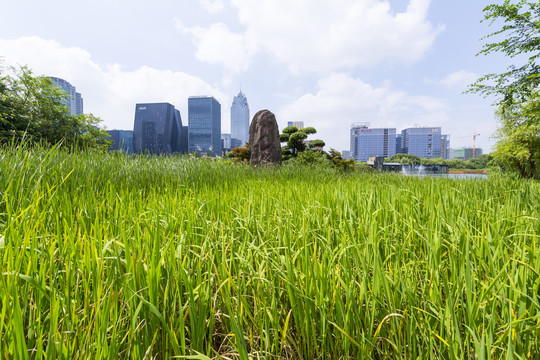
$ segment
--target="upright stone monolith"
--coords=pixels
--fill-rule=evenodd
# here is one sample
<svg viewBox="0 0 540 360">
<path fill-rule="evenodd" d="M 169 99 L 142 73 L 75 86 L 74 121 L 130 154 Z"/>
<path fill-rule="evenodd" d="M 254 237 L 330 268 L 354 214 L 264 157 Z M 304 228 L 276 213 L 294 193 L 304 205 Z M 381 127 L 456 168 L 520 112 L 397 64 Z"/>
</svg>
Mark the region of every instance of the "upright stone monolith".
<svg viewBox="0 0 540 360">
<path fill-rule="evenodd" d="M 274 114 L 268 110 L 261 110 L 255 114 L 252 120 L 249 131 L 249 139 L 250 163 L 256 165 L 262 165 L 281 164 L 281 148 L 278 125 Z"/>
</svg>

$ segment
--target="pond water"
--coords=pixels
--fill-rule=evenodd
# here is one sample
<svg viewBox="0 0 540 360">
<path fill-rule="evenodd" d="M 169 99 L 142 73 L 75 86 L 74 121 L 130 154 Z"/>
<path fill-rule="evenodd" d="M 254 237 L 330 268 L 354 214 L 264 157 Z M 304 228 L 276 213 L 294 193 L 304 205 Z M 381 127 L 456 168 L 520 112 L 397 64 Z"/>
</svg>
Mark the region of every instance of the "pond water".
<svg viewBox="0 0 540 360">
<path fill-rule="evenodd" d="M 407 173 L 403 172 L 400 174 L 407 176 L 430 177 L 444 178 L 455 179 L 488 179 L 488 174 L 468 173 L 451 173 L 447 174 L 431 173 Z"/>
<path fill-rule="evenodd" d="M 486 179 L 488 178 L 488 174 L 473 173 L 451 173 L 445 175 L 449 178 L 464 179 Z"/>
</svg>

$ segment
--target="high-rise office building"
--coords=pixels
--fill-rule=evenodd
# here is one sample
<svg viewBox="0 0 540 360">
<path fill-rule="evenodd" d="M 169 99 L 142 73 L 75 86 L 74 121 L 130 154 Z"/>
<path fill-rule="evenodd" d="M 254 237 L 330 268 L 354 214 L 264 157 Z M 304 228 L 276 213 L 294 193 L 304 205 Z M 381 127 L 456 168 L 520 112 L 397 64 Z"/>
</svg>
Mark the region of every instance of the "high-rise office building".
<svg viewBox="0 0 540 360">
<path fill-rule="evenodd" d="M 172 105 L 168 103 L 141 103 L 136 105 L 133 140 L 133 148 L 135 153 L 169 154 L 177 152 L 184 153 L 187 151 L 187 142 L 182 142 L 184 129 L 179 111 Z"/>
<path fill-rule="evenodd" d="M 221 154 L 221 105 L 214 97 L 202 96 L 194 96 L 188 98 L 189 140 L 189 152 L 197 152 L 203 154 L 208 153 Z"/>
<path fill-rule="evenodd" d="M 441 135 L 441 158 L 446 160 L 449 159 L 450 159 L 450 135 L 448 134 L 444 134 L 446 135 Z"/>
<path fill-rule="evenodd" d="M 234 97 L 233 102 L 231 106 L 231 141 L 230 148 L 240 147 L 249 141 L 249 135 L 250 113 L 249 107 L 246 96 L 240 91 L 237 96 Z"/>
<path fill-rule="evenodd" d="M 66 96 L 63 102 L 65 106 L 69 109 L 70 115 L 79 115 L 83 114 L 83 99 L 80 93 L 77 92 L 75 87 L 65 80 L 60 78 L 54 77 L 48 77 L 52 80 L 53 85 L 61 89 L 65 92 Z"/>
<path fill-rule="evenodd" d="M 403 153 L 402 144 L 402 135 L 400 134 L 396 134 L 396 148 L 395 153 L 398 154 Z"/>
<path fill-rule="evenodd" d="M 402 131 L 402 147 L 403 153 L 415 155 L 421 158 L 431 159 L 441 157 L 441 127 L 422 127 L 418 128 L 407 128 Z"/>
<path fill-rule="evenodd" d="M 396 128 L 369 128 L 369 123 L 356 123 L 351 126 L 350 135 L 350 157 L 358 161 L 367 161 L 370 156 L 381 156 L 385 158 L 389 158 L 395 154 L 396 146 Z"/>
<path fill-rule="evenodd" d="M 126 153 L 133 153 L 133 130 L 107 130 L 107 132 L 111 138 L 111 144 L 108 149 L 110 151 L 116 150 L 125 152 Z"/>
</svg>

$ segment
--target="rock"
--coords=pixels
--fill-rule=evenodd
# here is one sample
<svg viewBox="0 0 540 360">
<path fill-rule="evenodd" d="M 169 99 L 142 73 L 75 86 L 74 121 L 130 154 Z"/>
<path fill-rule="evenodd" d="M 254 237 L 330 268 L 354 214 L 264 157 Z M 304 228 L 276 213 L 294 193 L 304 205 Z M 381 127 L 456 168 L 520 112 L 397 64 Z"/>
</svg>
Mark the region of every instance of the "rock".
<svg viewBox="0 0 540 360">
<path fill-rule="evenodd" d="M 252 120 L 249 131 L 249 139 L 250 163 L 256 165 L 262 165 L 281 164 L 281 146 L 277 122 L 274 114 L 268 110 L 261 110 L 255 114 Z"/>
</svg>

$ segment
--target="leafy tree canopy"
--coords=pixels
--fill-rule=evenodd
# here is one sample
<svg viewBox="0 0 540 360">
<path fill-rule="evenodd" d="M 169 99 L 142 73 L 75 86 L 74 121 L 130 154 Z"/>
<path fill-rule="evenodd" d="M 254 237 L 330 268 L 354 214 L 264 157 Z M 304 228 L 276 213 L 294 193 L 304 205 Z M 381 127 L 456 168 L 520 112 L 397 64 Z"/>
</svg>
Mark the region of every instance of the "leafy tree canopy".
<svg viewBox="0 0 540 360">
<path fill-rule="evenodd" d="M 367 169 L 365 168 L 374 169 L 369 167 L 363 167 L 363 165 L 357 164 L 354 159 L 343 159 L 343 155 L 338 151 L 332 148 L 331 148 L 329 152 L 325 155 L 334 165 L 338 169 L 347 172 L 357 169 L 364 171 Z"/>
<path fill-rule="evenodd" d="M 298 131 L 298 128 L 294 126 L 288 126 L 283 129 L 283 134 L 289 134 L 289 135 Z"/>
<path fill-rule="evenodd" d="M 282 159 L 287 160 L 291 157 L 296 157 L 300 153 L 306 150 L 306 145 L 304 141 L 308 136 L 317 132 L 315 128 L 311 127 L 308 127 L 298 130 L 298 128 L 294 126 L 291 126 L 284 128 L 282 134 L 280 134 L 280 141 L 288 143 L 284 148 L 282 145 Z M 313 140 L 308 143 L 308 147 L 311 149 L 324 147 L 325 143 L 321 140 Z"/>
<path fill-rule="evenodd" d="M 418 156 L 411 154 L 405 154 L 399 153 L 394 155 L 388 159 L 392 162 L 395 162 L 403 164 L 421 164 L 421 160 Z"/>
<path fill-rule="evenodd" d="M 63 102 L 67 95 L 60 89 L 54 86 L 49 78 L 41 76 L 34 76 L 29 68 L 25 66 L 18 68 L 11 67 L 6 69 L 0 66 L 0 143 L 27 141 L 53 145 L 59 143 L 68 146 L 97 147 L 106 148 L 110 143 L 108 134 L 98 127 L 102 120 L 90 114 L 74 116 L 70 114 Z"/>
<path fill-rule="evenodd" d="M 488 74 L 482 77 L 470 86 L 469 92 L 478 92 L 484 95 L 503 95 L 499 102 L 511 103 L 517 100 L 520 101 L 530 95 L 540 84 L 540 66 L 536 63 L 540 53 L 540 2 L 523 0 L 513 3 L 509 0 L 505 0 L 501 5 L 493 4 L 484 8 L 484 21 L 488 21 L 490 25 L 501 22 L 505 24 L 499 29 L 483 39 L 501 38 L 502 40 L 485 44 L 483 48 L 478 54 L 486 55 L 495 52 L 499 52 L 513 58 L 519 55 L 528 55 L 529 59 L 525 64 L 509 67 L 506 71 L 499 74 Z"/>
<path fill-rule="evenodd" d="M 227 155 L 227 157 L 232 158 L 236 161 L 243 162 L 248 162 L 250 157 L 249 145 L 250 144 L 246 143 L 243 147 L 237 147 L 232 149 Z"/>
<path fill-rule="evenodd" d="M 307 128 L 303 128 L 299 130 L 299 131 L 304 133 L 308 135 L 314 134 L 317 133 L 316 129 L 313 127 L 305 127 Z"/>
<path fill-rule="evenodd" d="M 510 105 L 504 104 L 500 106 L 497 112 L 497 116 L 500 122 L 500 126 L 495 136 L 498 140 L 493 153 L 493 157 L 499 162 L 505 165 L 507 168 L 518 171 L 521 176 L 525 178 L 540 178 L 540 95 L 536 92 L 531 95 L 529 100 L 523 103 Z"/>
<path fill-rule="evenodd" d="M 308 147 L 311 149 L 321 149 L 326 145 L 324 141 L 322 140 L 311 140 L 310 142 L 309 140 Z"/>
</svg>

